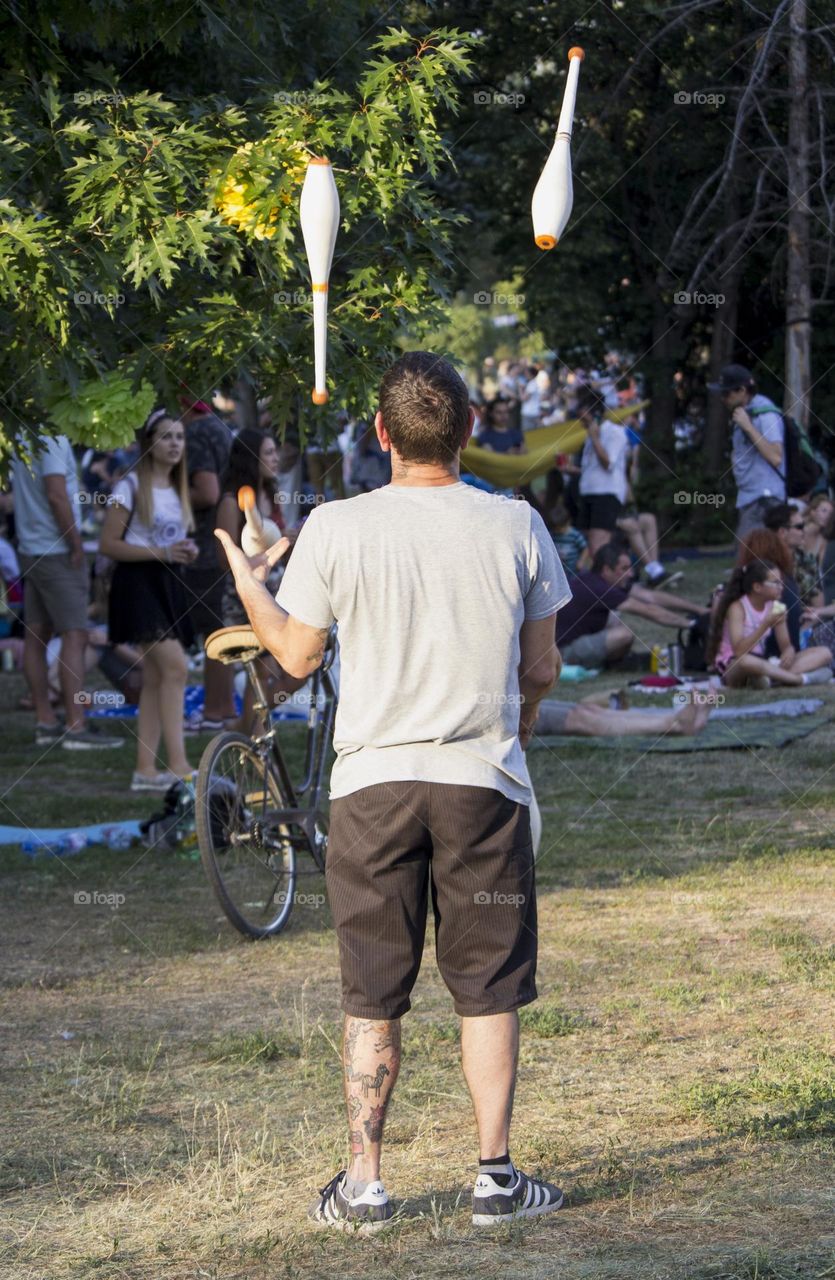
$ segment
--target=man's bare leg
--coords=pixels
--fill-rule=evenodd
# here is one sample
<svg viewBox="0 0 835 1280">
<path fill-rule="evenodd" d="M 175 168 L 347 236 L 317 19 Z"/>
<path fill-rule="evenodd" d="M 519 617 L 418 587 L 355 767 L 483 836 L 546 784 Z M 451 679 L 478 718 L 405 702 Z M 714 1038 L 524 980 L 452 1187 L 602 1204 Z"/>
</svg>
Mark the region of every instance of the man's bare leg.
<svg viewBox="0 0 835 1280">
<path fill-rule="evenodd" d="M 518 1060 L 519 1032 L 518 1014 L 514 1011 L 494 1015 L 462 1018 L 461 1042 L 463 1071 L 473 1104 L 479 1136 L 480 1158 L 484 1160 L 505 1155 L 508 1151 L 509 1132 L 513 1103 Z"/>
<path fill-rule="evenodd" d="M 587 702 L 581 702 L 574 705 L 567 715 L 563 732 L 569 735 L 586 736 L 624 736 L 676 734 L 691 736 L 701 731 L 707 722 L 711 704 L 705 699 L 687 703 L 662 714 L 640 709 L 619 710 L 603 707 Z"/>
<path fill-rule="evenodd" d="M 379 1179 L 382 1138 L 388 1103 L 398 1075 L 400 1062 L 401 1029 L 399 1020 L 368 1020 L 345 1015 L 343 1049 L 344 1084 L 351 1154 L 351 1160 L 347 1173 L 349 1183 L 364 1184 Z"/>
</svg>

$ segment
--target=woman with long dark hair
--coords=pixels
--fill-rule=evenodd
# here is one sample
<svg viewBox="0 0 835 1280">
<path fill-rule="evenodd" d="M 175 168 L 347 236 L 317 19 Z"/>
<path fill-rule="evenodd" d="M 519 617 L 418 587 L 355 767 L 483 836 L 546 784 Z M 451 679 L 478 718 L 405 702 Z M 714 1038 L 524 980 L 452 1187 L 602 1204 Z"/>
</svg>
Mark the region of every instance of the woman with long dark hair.
<svg viewBox="0 0 835 1280">
<path fill-rule="evenodd" d="M 194 639 L 188 619 L 188 600 L 180 571 L 198 556 L 197 544 L 187 535 L 194 528 L 185 458 L 185 433 L 181 422 L 161 407 L 150 414 L 138 436 L 140 454 L 134 468 L 114 486 L 101 531 L 100 553 L 116 562 L 110 589 L 108 609 L 108 634 L 111 644 L 133 644 L 141 651 L 143 680 L 138 707 L 137 759 L 130 790 L 159 792 L 193 771 L 185 753 L 183 722 L 183 697 L 187 674 L 186 649 Z M 156 764 L 161 737 L 167 753 L 168 769 L 160 771 Z"/>
<path fill-rule="evenodd" d="M 829 650 L 821 647 L 811 648 L 798 653 L 790 641 L 785 621 L 786 608 L 780 601 L 783 585 L 781 570 L 773 562 L 757 559 L 740 568 L 736 568 L 723 592 L 713 617 L 707 652 L 708 662 L 713 664 L 727 687 L 743 687 L 751 680 L 768 684 L 800 685 L 811 683 L 811 674 L 820 671 L 822 680 L 831 678 Z M 779 663 L 770 661 L 764 656 L 764 641 L 773 630 L 780 653 Z"/>
<path fill-rule="evenodd" d="M 217 526 L 226 532 L 236 545 L 240 545 L 245 522 L 238 500 L 239 490 L 247 485 L 255 492 L 257 508 L 263 517 L 272 520 L 284 533 L 284 522 L 276 489 L 280 460 L 276 441 L 270 433 L 247 427 L 239 433 L 233 442 L 217 514 Z M 272 657 L 263 657 L 257 660 L 262 681 L 277 705 L 288 695 L 302 687 L 306 681 L 287 676 Z M 250 625 L 246 613 L 236 591 L 233 576 L 228 572 L 223 597 L 223 620 L 225 626 Z M 248 681 L 244 696 L 244 704 L 240 727 L 245 732 L 252 731 L 254 694 Z M 284 568 L 276 568 L 267 580 L 267 586 L 276 593 Z M 218 559 L 225 566 L 224 551 L 218 542 Z"/>
</svg>

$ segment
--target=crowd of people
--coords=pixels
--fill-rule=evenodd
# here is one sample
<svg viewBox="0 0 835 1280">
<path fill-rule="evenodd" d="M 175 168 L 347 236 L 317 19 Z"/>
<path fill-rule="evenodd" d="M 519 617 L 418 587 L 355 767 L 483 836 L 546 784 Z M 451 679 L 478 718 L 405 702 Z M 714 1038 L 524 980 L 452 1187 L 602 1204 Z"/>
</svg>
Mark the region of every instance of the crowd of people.
<svg viewBox="0 0 835 1280">
<path fill-rule="evenodd" d="M 186 740 L 193 734 L 252 724 L 253 698 L 248 688 L 237 712 L 231 668 L 202 656 L 202 643 L 213 630 L 246 621 L 216 528 L 240 545 L 244 522 L 237 492 L 249 486 L 262 514 L 293 540 L 314 504 L 380 488 L 391 479 L 390 455 L 381 447 L 372 423 L 342 415 L 333 423 L 333 443 L 300 446 L 273 425 L 268 404 L 261 405 L 258 426 L 237 426 L 234 402 L 219 398 L 211 403 L 184 398 L 176 415 L 161 406 L 149 416 L 130 447 L 106 453 L 74 449 L 66 438 L 44 438 L 42 453 L 13 463 L 11 491 L 0 494 L 0 644 L 5 664 L 23 666 L 38 746 L 102 751 L 124 741 L 90 726 L 83 689 L 87 673 L 96 663 L 138 709 L 137 751 L 131 789 L 160 791 L 192 771 Z M 662 564 L 656 515 L 637 506 L 641 442 L 640 384 L 613 354 L 601 370 L 549 370 L 541 364 L 489 359 L 470 388 L 476 448 L 523 455 L 529 430 L 577 418 L 586 429 L 585 442 L 575 456 L 554 455 L 554 466 L 540 485 L 516 490 L 541 513 L 569 578 L 573 597 L 559 616 L 559 643 L 564 662 L 594 669 L 619 667 L 640 647 L 629 619 L 641 617 L 679 634 L 694 626 L 705 639 L 705 667 L 728 685 L 789 685 L 829 680 L 835 660 L 835 509 L 822 475 L 816 491 L 790 497 L 784 416 L 758 389 L 748 369 L 729 365 L 710 389 L 724 400 L 731 434 L 731 463 L 737 491 L 737 568 L 709 601 L 699 602 L 670 591 L 680 574 L 670 574 Z M 705 402 L 691 395 L 674 427 L 677 451 L 699 450 Z M 265 657 L 261 674 L 275 696 L 292 694 L 300 684 Z M 184 717 L 183 693 L 191 670 L 202 668 L 203 705 Z M 462 479 L 491 488 L 466 473 Z"/>
<path fill-rule="evenodd" d="M 0 597 L 3 603 L 1 648 L 8 654 L 7 667 L 21 666 L 29 689 L 21 704 L 35 712 L 35 745 L 73 750 L 105 750 L 123 745 L 124 739 L 89 722 L 90 696 L 83 691 L 88 671 L 97 664 L 126 701 L 137 705 L 136 754 L 131 790 L 160 792 L 194 771 L 187 750 L 187 738 L 235 724 L 248 730 L 253 722 L 253 696 L 247 687 L 240 713 L 236 712 L 232 669 L 203 655 L 202 642 L 216 629 L 246 621 L 215 528 L 221 528 L 240 546 L 244 518 L 237 501 L 242 486 L 253 488 L 259 510 L 292 539 L 315 504 L 386 483 L 388 459 L 365 422 L 352 422 L 343 414 L 334 425 L 339 434 L 333 447 L 278 442 L 267 405 L 260 406 L 259 426 L 239 428 L 234 416 L 206 402 L 187 399 L 175 415 L 162 406 L 149 415 L 130 447 L 106 453 L 73 448 L 66 437 L 44 437 L 31 457 L 22 446 L 12 464 L 11 489 L 0 496 Z M 262 673 L 276 698 L 294 692 L 300 685 L 265 658 Z M 202 671 L 203 705 L 184 716 L 184 690 L 191 671 Z"/>
<path fill-rule="evenodd" d="M 727 531 L 737 539 L 737 569 L 705 604 L 669 592 L 679 575 L 668 574 L 660 560 L 657 516 L 637 506 L 642 423 L 640 413 L 610 415 L 640 401 L 640 386 L 612 354 L 601 371 L 565 370 L 559 374 L 517 362 L 487 360 L 474 398 L 478 420 L 473 439 L 482 449 L 525 454 L 527 430 L 576 417 L 587 428 L 584 446 L 575 457 L 558 457 L 540 495 L 523 488 L 522 494 L 539 507 L 568 574 L 574 597 L 560 615 L 560 650 L 565 661 L 596 669 L 621 665 L 637 644 L 628 615 L 640 616 L 680 633 L 693 630 L 704 638 L 704 667 L 730 686 L 797 684 L 830 680 L 835 654 L 835 546 L 827 470 L 819 456 L 799 454 L 795 428 L 759 389 L 751 372 L 742 365 L 727 365 L 707 391 L 720 397 L 727 414 L 731 469 L 736 490 L 736 518 Z M 674 425 L 675 451 L 686 474 L 687 451 L 697 452 L 704 435 L 704 398 L 690 395 Z"/>
</svg>

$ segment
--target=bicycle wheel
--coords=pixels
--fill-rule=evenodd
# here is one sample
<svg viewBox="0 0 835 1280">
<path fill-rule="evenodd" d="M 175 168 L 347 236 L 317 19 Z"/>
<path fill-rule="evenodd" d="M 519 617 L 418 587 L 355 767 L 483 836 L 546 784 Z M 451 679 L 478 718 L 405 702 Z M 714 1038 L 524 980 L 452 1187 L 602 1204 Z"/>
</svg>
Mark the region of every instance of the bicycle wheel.
<svg viewBox="0 0 835 1280">
<path fill-rule="evenodd" d="M 198 771 L 196 789 L 196 826 L 202 862 L 212 887 L 229 921 L 244 935 L 254 938 L 274 936 L 285 926 L 292 908 L 296 878 L 296 859 L 291 830 L 280 822 L 279 812 L 290 807 L 268 753 L 259 751 L 245 735 L 228 731 L 215 737 L 204 751 Z"/>
</svg>

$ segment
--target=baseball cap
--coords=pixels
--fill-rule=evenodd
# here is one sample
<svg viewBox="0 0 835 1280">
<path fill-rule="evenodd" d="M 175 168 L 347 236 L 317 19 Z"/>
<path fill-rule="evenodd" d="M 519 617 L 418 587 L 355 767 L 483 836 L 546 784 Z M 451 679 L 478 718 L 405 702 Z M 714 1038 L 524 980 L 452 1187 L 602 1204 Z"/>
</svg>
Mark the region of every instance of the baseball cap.
<svg viewBox="0 0 835 1280">
<path fill-rule="evenodd" d="M 719 382 L 707 384 L 708 390 L 716 392 L 723 392 L 743 388 L 747 389 L 755 385 L 755 380 L 750 370 L 740 364 L 731 364 L 721 368 Z"/>
</svg>

